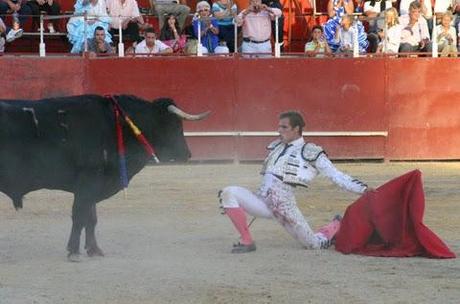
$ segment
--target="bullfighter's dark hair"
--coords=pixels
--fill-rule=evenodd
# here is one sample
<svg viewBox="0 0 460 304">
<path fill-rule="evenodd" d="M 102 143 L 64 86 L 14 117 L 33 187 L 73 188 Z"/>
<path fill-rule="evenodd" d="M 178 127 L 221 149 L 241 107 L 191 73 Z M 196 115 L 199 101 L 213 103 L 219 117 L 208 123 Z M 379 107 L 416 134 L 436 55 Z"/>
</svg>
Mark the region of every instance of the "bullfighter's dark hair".
<svg viewBox="0 0 460 304">
<path fill-rule="evenodd" d="M 97 26 L 95 29 L 94 33 L 96 33 L 96 31 L 101 31 L 99 30 L 105 31 L 103 27 L 101 26 Z"/>
<path fill-rule="evenodd" d="M 299 112 L 295 111 L 288 111 L 280 114 L 279 117 L 280 120 L 288 117 L 290 125 L 292 128 L 299 127 L 299 135 L 302 135 L 303 127 L 305 127 L 305 122 L 302 116 Z"/>
</svg>

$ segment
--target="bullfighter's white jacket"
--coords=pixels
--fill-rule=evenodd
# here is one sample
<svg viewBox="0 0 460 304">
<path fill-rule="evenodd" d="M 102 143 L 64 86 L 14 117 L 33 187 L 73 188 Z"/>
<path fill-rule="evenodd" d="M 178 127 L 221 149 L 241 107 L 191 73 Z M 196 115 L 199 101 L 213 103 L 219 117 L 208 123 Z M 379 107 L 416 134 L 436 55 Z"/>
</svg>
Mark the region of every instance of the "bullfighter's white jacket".
<svg viewBox="0 0 460 304">
<path fill-rule="evenodd" d="M 360 194 L 364 192 L 367 188 L 366 184 L 345 174 L 337 169 L 328 158 L 325 152 L 321 147 L 311 143 L 306 143 L 302 137 L 287 144 L 282 143 L 279 139 L 267 146 L 268 151 L 268 155 L 264 162 L 261 174 L 266 177 L 271 175 L 276 177 L 284 183 L 293 186 L 307 186 L 320 173 L 342 188 L 349 191 Z M 263 178 L 267 183 L 272 178 Z M 270 188 L 267 184 L 263 188 Z"/>
</svg>

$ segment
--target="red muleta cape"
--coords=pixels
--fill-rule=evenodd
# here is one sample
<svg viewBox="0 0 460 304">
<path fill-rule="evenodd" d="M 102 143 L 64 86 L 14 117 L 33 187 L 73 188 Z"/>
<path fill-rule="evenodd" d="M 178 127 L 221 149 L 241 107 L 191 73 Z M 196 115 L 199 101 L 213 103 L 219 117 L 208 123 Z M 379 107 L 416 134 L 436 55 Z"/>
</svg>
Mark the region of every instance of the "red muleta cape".
<svg viewBox="0 0 460 304">
<path fill-rule="evenodd" d="M 373 256 L 400 257 L 423 256 L 433 258 L 455 258 L 455 255 L 438 236 L 423 224 L 425 200 L 420 170 L 414 170 L 390 181 L 378 188 L 376 192 L 366 193 L 351 205 L 347 209 L 342 221 L 340 229 L 336 236 L 336 250 L 346 254 L 352 253 Z"/>
</svg>

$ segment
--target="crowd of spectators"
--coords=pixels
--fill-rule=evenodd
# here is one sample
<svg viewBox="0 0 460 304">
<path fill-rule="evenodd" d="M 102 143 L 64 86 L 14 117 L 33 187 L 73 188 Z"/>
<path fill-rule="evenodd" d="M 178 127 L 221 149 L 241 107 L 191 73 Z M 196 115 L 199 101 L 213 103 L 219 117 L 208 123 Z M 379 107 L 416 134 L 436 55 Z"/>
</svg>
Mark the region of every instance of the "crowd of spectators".
<svg viewBox="0 0 460 304">
<path fill-rule="evenodd" d="M 357 44 L 360 53 L 416 53 L 431 52 L 434 44 L 442 56 L 456 56 L 457 50 L 457 38 L 460 33 L 459 18 L 456 13 L 460 13 L 460 0 L 435 0 L 432 5 L 431 0 L 401 0 L 398 5 L 397 0 L 379 0 L 361 1 L 356 4 L 351 0 L 329 0 L 328 7 L 329 20 L 325 23 L 322 29 L 315 27 L 312 34 L 312 40 L 305 45 L 305 52 L 314 56 L 321 54 L 342 53 L 353 52 L 353 47 Z M 435 15 L 436 24 L 433 24 L 433 15 Z M 437 28 L 433 33 L 433 27 Z"/>
<path fill-rule="evenodd" d="M 242 37 L 238 47 L 242 53 L 253 56 L 269 56 L 272 52 L 275 35 L 275 20 L 278 20 L 279 38 L 278 44 L 282 46 L 283 26 L 282 6 L 279 0 L 250 0 L 247 7 L 241 8 L 232 0 L 199 1 L 194 8 L 190 8 L 185 0 L 150 0 L 150 12 L 158 15 L 159 31 L 155 32 L 151 25 L 145 21 L 136 0 L 76 0 L 74 7 L 74 14 L 79 15 L 69 19 L 66 25 L 67 37 L 72 46 L 71 53 L 79 54 L 86 50 L 90 51 L 92 55 L 116 53 L 115 43 L 120 33 L 123 38 L 131 42 L 127 47 L 127 52 L 143 55 L 162 53 L 221 54 L 235 52 L 235 36 Z M 363 53 L 406 53 L 430 52 L 435 45 L 442 56 L 456 56 L 460 30 L 460 0 L 329 0 L 327 7 L 328 20 L 324 24 L 314 26 L 309 33 L 309 40 L 305 45 L 305 53 L 312 56 L 323 56 L 335 53 L 350 53 L 356 51 Z M 33 28 L 38 28 L 38 16 L 43 12 L 49 15 L 59 15 L 61 10 L 57 0 L 0 0 L 0 37 L 0 52 L 4 51 L 5 44 L 22 36 L 24 24 L 31 15 Z M 52 33 L 63 31 L 57 19 L 46 23 L 48 31 Z M 191 10 L 195 10 L 190 22 L 186 22 Z M 3 22 L 8 14 L 12 17 Z"/>
</svg>

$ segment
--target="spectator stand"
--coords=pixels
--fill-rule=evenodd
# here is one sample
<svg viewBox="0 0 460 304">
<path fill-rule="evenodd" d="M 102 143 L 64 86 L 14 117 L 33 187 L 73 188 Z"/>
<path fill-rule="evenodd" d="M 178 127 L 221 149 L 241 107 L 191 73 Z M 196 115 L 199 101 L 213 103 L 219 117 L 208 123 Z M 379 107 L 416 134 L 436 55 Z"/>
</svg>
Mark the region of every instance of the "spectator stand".
<svg viewBox="0 0 460 304">
<path fill-rule="evenodd" d="M 68 19 L 73 16 L 73 11 L 69 11 L 70 6 L 68 1 L 61 2 L 63 14 L 59 16 L 48 16 L 44 14 L 39 15 L 40 23 L 38 32 L 30 17 L 24 25 L 24 32 L 23 37 L 8 44 L 7 53 L 29 54 L 34 53 L 42 56 L 46 53 L 48 55 L 56 53 L 60 54 L 69 52 L 70 46 L 66 36 L 65 25 Z M 304 0 L 285 0 L 284 5 L 284 11 L 288 10 L 288 21 L 284 28 L 288 30 L 286 42 L 289 47 L 284 50 L 288 53 L 281 53 L 279 44 L 275 43 L 274 53 L 275 57 L 301 56 L 305 56 L 304 52 L 294 52 L 301 47 L 295 45 L 300 43 L 303 46 L 308 35 L 304 34 L 298 36 L 299 32 L 295 28 L 299 25 L 294 22 L 290 23 L 295 18 L 301 17 L 305 25 L 312 23 L 320 23 L 328 14 L 323 10 L 328 1 L 320 0 L 314 0 L 312 8 L 308 7 L 308 3 L 304 3 Z M 432 34 L 432 38 L 433 46 L 431 54 L 423 53 L 404 53 L 404 55 L 370 54 L 357 54 L 353 51 L 353 57 L 362 56 L 426 56 L 438 57 L 438 49 L 436 45 L 436 27 L 433 27 Z M 146 22 L 150 24 L 155 28 L 157 33 L 159 33 L 158 20 L 157 14 L 152 14 L 148 8 L 148 0 L 139 0 L 140 9 Z M 45 31 L 46 26 L 49 21 L 57 18 L 61 19 L 60 26 L 57 33 L 50 33 Z M 368 20 L 360 13 L 355 13 L 355 17 L 363 21 Z M 11 15 L 6 15 L 4 19 L 5 23 L 11 24 Z M 334 55 L 340 57 L 350 57 L 349 53 L 340 55 Z M 187 24 L 190 24 L 192 19 L 192 13 L 187 20 Z M 240 38 L 237 30 L 235 26 L 235 37 Z M 436 24 L 436 14 L 433 14 L 433 23 Z M 118 34 L 114 38 L 114 46 L 118 39 Z M 278 41 L 275 32 L 274 42 Z M 240 39 L 235 39 L 236 44 L 239 43 Z M 306 27 L 303 31 L 308 31 L 309 26 Z M 204 54 L 198 54 L 199 57 Z M 313 54 L 307 54 L 308 57 Z"/>
</svg>

